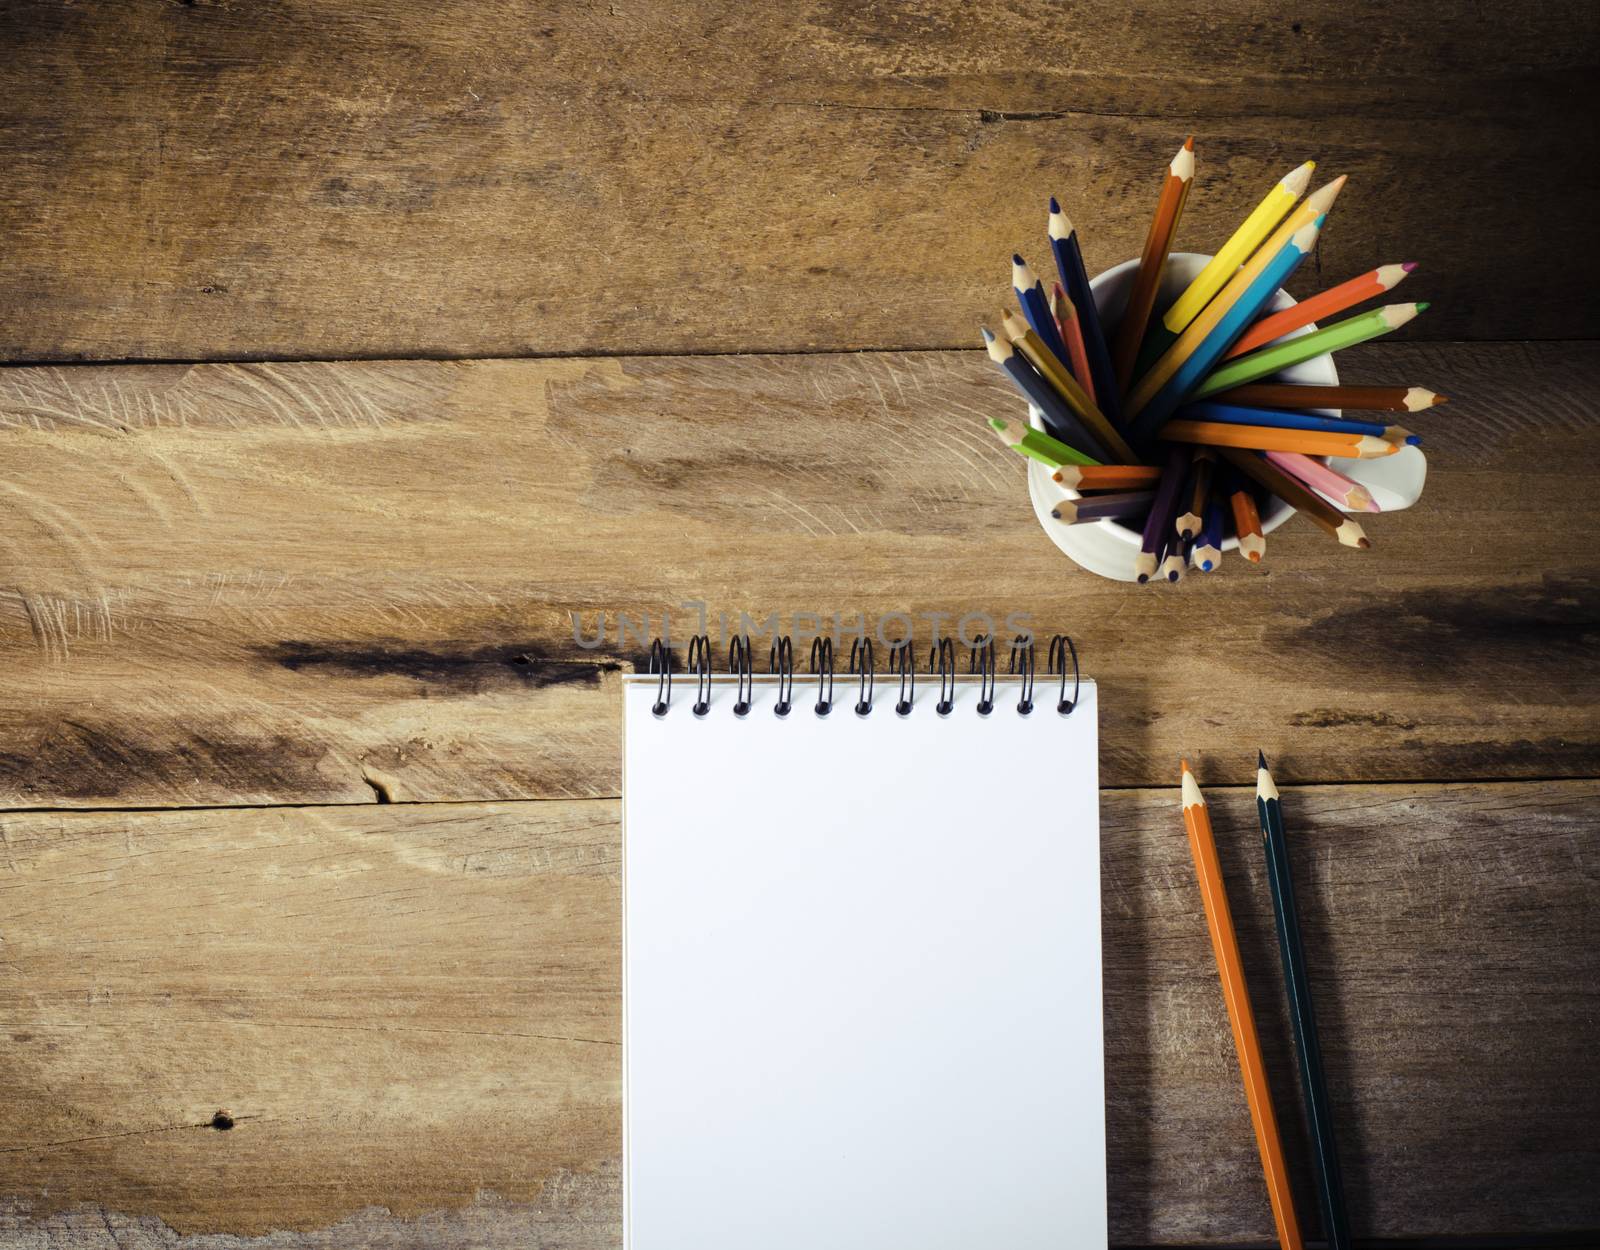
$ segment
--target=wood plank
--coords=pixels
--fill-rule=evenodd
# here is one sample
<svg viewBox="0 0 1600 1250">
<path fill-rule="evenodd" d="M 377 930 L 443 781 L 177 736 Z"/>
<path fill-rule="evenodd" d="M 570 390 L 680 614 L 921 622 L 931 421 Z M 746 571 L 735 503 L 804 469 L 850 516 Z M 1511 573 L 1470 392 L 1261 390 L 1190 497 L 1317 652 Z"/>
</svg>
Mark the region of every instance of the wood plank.
<svg viewBox="0 0 1600 1250">
<path fill-rule="evenodd" d="M 1411 422 L 1426 435 L 1433 481 L 1417 509 L 1371 520 L 1374 551 L 1350 553 L 1302 522 L 1272 536 L 1268 563 L 1156 589 L 1106 583 L 1071 566 L 1038 531 L 1025 496 L 1023 462 L 992 439 L 980 418 L 1020 407 L 981 354 L 29 369 L 0 372 L 0 431 L 7 459 L 0 628 L 0 801 L 7 806 L 122 806 L 606 796 L 618 793 L 619 674 L 648 650 L 636 627 L 671 610 L 680 641 L 697 626 L 695 609 L 780 618 L 784 629 L 906 612 L 925 639 L 936 611 L 948 632 L 964 613 L 1022 614 L 1038 633 L 1071 630 L 1104 690 L 1103 782 L 1117 786 L 1168 783 L 1178 754 L 1215 741 L 1262 745 L 1293 781 L 1600 775 L 1600 672 L 1593 643 L 1600 597 L 1597 421 L 1600 345 L 1375 347 L 1350 354 L 1350 379 L 1427 381 L 1458 399 Z M 600 650 L 578 646 L 603 611 L 609 634 Z M 1253 778 L 1245 750 L 1217 780 Z M 619 613 L 636 626 L 619 644 Z"/>
<path fill-rule="evenodd" d="M 1197 133 L 1201 167 L 1180 244 L 1213 249 L 1280 173 L 1310 155 L 1353 178 L 1301 290 L 1401 259 L 1424 264 L 1408 289 L 1439 304 L 1415 329 L 1420 337 L 1518 338 L 1587 335 L 1589 299 L 1600 273 L 1581 213 L 1528 214 L 1527 188 L 1551 206 L 1592 199 L 1600 143 L 1594 126 L 1550 124 L 1595 112 L 1600 16 L 1588 0 L 1554 0 L 1535 6 L 1353 6 L 1338 0 L 1302 0 L 1289 22 L 1269 0 L 1191 0 L 1140 9 L 1098 0 L 1060 12 L 984 12 L 947 0 L 883 11 L 837 0 L 752 8 L 722 0 L 693 6 L 384 0 L 336 12 L 315 3 L 88 5 L 38 0 L 8 5 L 0 91 L 0 229 L 7 242 L 7 280 L 0 292 L 6 360 L 227 359 L 944 347 L 970 346 L 976 318 L 1007 294 L 1011 251 L 1043 246 L 1043 199 L 1060 192 L 1082 227 L 1095 269 L 1138 254 L 1163 167 L 1186 132 Z"/>
<path fill-rule="evenodd" d="M 619 1206 L 619 807 L 606 802 L 6 815 L 0 825 L 0 1017 L 9 1044 L 0 1086 L 0 1239 L 23 1243 L 47 1227 L 68 1247 L 205 1232 L 309 1234 L 291 1244 L 615 1246 Z M 1583 1079 L 1600 992 L 1600 923 L 1593 910 L 1600 782 L 1321 787 L 1286 795 L 1358 1237 L 1600 1227 L 1595 1123 L 1600 1086 Z M 1170 790 L 1106 793 L 1103 842 L 1112 1231 L 1116 1243 L 1265 1241 L 1272 1229 L 1174 794 Z M 1306 1160 L 1251 793 L 1209 791 L 1301 1196 L 1310 1205 Z M 221 1108 L 235 1127 L 210 1127 Z"/>
</svg>

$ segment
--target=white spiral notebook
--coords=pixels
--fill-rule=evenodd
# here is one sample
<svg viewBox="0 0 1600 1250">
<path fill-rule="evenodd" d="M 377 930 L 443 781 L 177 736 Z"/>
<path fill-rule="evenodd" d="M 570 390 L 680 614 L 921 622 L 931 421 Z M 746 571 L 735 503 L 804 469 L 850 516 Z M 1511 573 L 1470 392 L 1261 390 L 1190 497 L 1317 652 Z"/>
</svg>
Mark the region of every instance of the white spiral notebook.
<svg viewBox="0 0 1600 1250">
<path fill-rule="evenodd" d="M 840 674 L 829 714 L 816 714 L 817 678 L 795 674 L 790 713 L 778 717 L 779 680 L 712 677 L 677 674 L 663 715 L 658 676 L 627 677 L 624 684 L 625 1033 L 625 1243 L 630 1250 L 1003 1250 L 1103 1246 L 1107 1244 L 1095 685 L 1086 681 L 1069 716 L 1057 713 L 1057 679 L 1040 676 L 1031 714 L 1018 714 L 1019 681 L 917 677 L 914 698 L 902 701 L 903 679 L 879 674 L 869 714 L 857 715 L 858 679 Z M 992 688 L 992 711 L 976 710 Z"/>
</svg>

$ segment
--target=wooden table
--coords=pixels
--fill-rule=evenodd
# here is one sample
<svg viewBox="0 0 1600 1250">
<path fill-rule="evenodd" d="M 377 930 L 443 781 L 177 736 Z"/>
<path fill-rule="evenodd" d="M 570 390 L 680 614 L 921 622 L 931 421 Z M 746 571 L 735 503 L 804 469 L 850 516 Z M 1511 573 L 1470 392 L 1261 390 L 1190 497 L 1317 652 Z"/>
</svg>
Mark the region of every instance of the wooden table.
<svg viewBox="0 0 1600 1250">
<path fill-rule="evenodd" d="M 1314 1221 L 1249 787 L 1257 745 L 1271 756 L 1304 851 L 1298 868 L 1359 1236 L 1552 1235 L 1600 1227 L 1600 1083 L 1592 1072 L 1600 986 L 1599 345 L 1584 340 L 1598 273 L 1580 200 L 1593 195 L 1596 11 L 1579 0 L 1473 13 L 1311 0 L 1285 16 L 1258 0 L 1049 11 L 803 3 L 776 15 L 729 4 L 251 6 L 13 4 L 0 86 L 5 256 L 0 650 L 0 1245 L 276 1247 L 612 1247 L 619 1243 L 618 688 L 640 645 L 579 646 L 572 625 L 704 604 L 714 614 L 1025 612 L 1039 630 L 1069 629 L 1103 688 L 1103 837 L 1112 1233 L 1117 1245 L 1264 1242 L 1272 1228 L 1172 787 L 1184 751 L 1207 782 L 1309 1223 Z M 1038 533 L 1015 459 L 980 424 L 1017 403 L 972 344 L 974 324 L 1006 295 L 1006 255 L 1027 239 L 1042 253 L 1043 196 L 1064 195 L 1098 269 L 1137 251 L 1163 161 L 1191 129 L 1201 157 L 1183 245 L 1218 240 L 1270 181 L 1308 153 L 1352 177 L 1303 292 L 1388 260 L 1421 260 L 1408 291 L 1439 306 L 1394 342 L 1348 353 L 1347 380 L 1430 383 L 1453 402 L 1418 416 L 1432 477 L 1418 508 L 1372 521 L 1373 552 L 1347 553 L 1302 523 L 1273 536 L 1267 564 L 1143 592 L 1076 572 Z"/>
</svg>

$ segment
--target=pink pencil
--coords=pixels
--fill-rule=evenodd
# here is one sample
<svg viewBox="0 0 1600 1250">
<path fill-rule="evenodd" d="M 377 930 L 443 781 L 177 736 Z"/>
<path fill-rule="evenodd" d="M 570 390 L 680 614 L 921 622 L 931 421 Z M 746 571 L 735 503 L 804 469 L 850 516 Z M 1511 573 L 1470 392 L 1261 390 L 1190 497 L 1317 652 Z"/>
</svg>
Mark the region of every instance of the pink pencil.
<svg viewBox="0 0 1600 1250">
<path fill-rule="evenodd" d="M 1076 308 L 1068 298 L 1061 284 L 1053 283 L 1051 305 L 1057 321 L 1058 330 L 1068 350 L 1071 371 L 1091 401 L 1097 403 L 1084 339 Z"/>
<path fill-rule="evenodd" d="M 1267 460 L 1286 473 L 1328 497 L 1344 511 L 1379 512 L 1380 508 L 1366 488 L 1321 461 L 1300 453 L 1269 451 L 1264 453 Z"/>
</svg>

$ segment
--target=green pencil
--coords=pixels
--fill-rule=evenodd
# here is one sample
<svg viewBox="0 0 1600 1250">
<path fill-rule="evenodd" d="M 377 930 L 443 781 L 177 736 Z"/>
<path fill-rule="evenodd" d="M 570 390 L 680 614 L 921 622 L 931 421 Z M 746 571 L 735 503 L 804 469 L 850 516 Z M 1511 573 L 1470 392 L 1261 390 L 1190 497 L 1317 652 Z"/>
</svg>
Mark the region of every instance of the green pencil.
<svg viewBox="0 0 1600 1250">
<path fill-rule="evenodd" d="M 1268 376 L 1317 356 L 1352 346 L 1387 333 L 1407 323 L 1429 306 L 1424 302 L 1394 304 L 1348 318 L 1308 334 L 1235 358 L 1211 372 L 1188 398 L 1197 399 Z"/>
<path fill-rule="evenodd" d="M 1262 753 L 1258 751 L 1257 804 L 1263 839 L 1278 939 L 1302 1084 L 1313 1141 L 1318 1196 L 1330 1250 L 1351 1250 L 1349 1223 L 1323 1065 L 1299 923 L 1279 794 Z"/>
<path fill-rule="evenodd" d="M 1017 423 L 998 419 L 990 419 L 988 424 L 1007 445 L 1052 469 L 1058 469 L 1066 465 L 1095 466 L 1100 463 L 1045 433 Z"/>
</svg>

